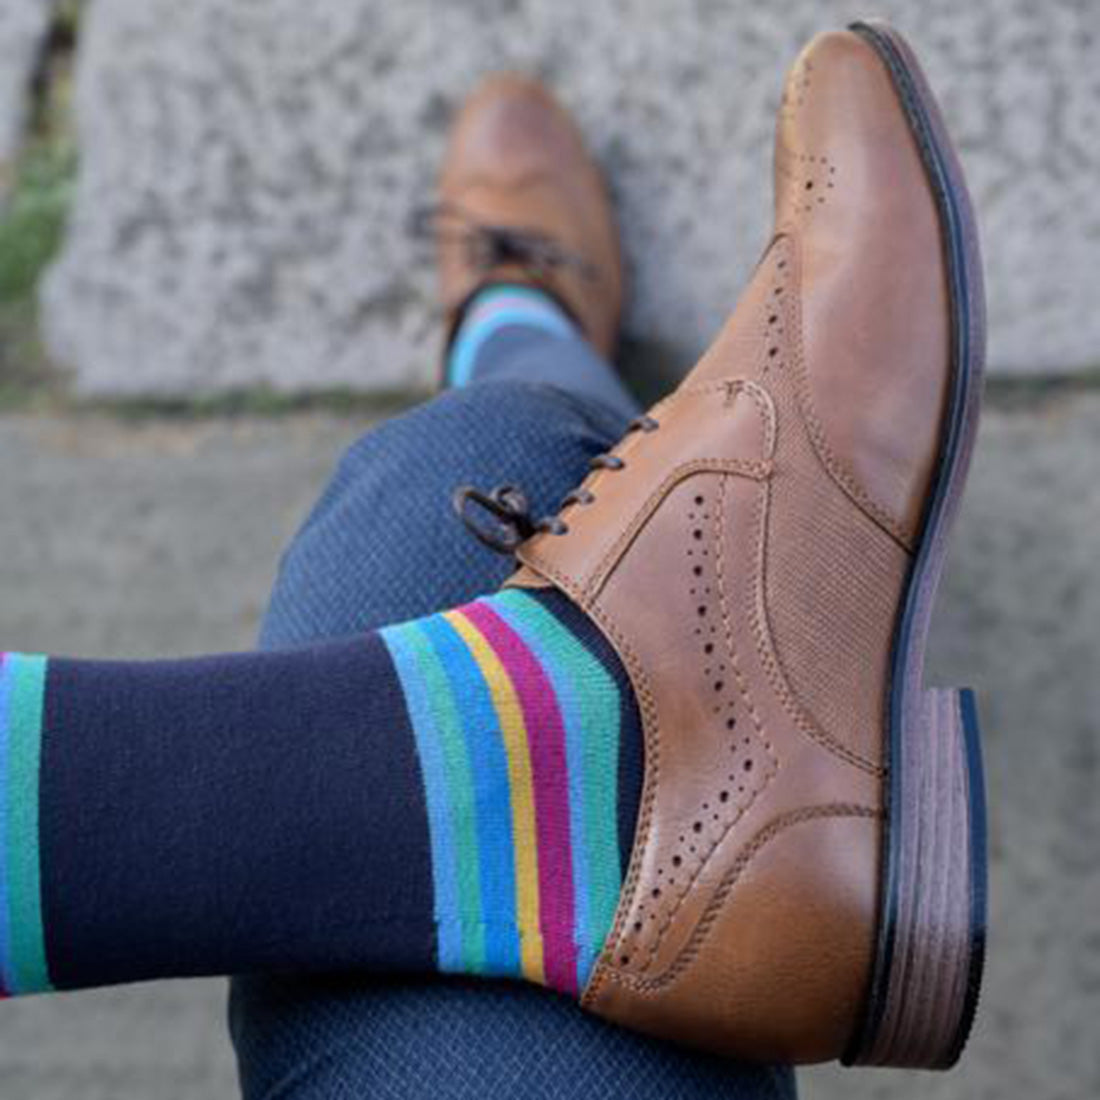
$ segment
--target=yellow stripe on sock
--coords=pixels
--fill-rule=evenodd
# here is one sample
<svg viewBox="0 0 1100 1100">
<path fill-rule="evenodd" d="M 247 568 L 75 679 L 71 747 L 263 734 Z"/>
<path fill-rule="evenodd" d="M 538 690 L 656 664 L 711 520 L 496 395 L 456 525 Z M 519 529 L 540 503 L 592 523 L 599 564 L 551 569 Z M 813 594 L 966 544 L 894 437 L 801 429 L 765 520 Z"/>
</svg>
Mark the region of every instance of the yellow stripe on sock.
<svg viewBox="0 0 1100 1100">
<path fill-rule="evenodd" d="M 520 933 L 521 963 L 524 977 L 535 983 L 544 984 L 543 945 L 539 924 L 539 890 L 533 778 L 527 734 L 520 702 L 507 672 L 486 640 L 474 624 L 459 611 L 449 611 L 443 616 L 464 641 L 485 678 L 501 729 L 507 756 L 511 802 L 517 897 L 516 910 Z"/>
</svg>

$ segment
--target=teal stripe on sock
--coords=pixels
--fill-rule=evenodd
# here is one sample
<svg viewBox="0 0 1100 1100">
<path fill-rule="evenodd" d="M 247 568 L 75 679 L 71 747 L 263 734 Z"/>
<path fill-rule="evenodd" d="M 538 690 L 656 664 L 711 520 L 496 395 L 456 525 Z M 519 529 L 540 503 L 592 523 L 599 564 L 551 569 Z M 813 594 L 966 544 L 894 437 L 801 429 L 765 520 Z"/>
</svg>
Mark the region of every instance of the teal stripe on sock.
<svg viewBox="0 0 1100 1100">
<path fill-rule="evenodd" d="M 380 635 L 391 656 L 401 685 L 421 767 L 428 818 L 433 884 L 433 914 L 436 925 L 438 966 L 443 973 L 461 973 L 463 969 L 463 951 L 457 865 L 451 821 L 450 795 L 440 737 L 435 727 L 434 714 L 410 634 L 410 624 L 382 629 Z"/>
<path fill-rule="evenodd" d="M 621 710 L 618 687 L 603 665 L 549 610 L 525 592 L 507 589 L 492 598 L 493 605 L 524 640 L 546 669 L 559 698 L 566 725 L 570 807 L 577 900 L 578 979 L 583 987 L 612 926 L 621 888 L 621 871 L 617 832 L 617 772 Z"/>
<path fill-rule="evenodd" d="M 434 721 L 434 729 L 439 741 L 443 765 L 443 777 L 448 786 L 451 830 L 457 874 L 459 915 L 462 931 L 462 969 L 468 973 L 483 973 L 485 969 L 485 931 L 482 911 L 474 779 L 462 729 L 461 716 L 446 671 L 435 652 L 423 620 L 408 625 L 408 641 L 418 663 Z"/>
<path fill-rule="evenodd" d="M 10 993 L 21 994 L 52 990 L 46 956 L 42 910 L 39 835 L 39 801 L 42 725 L 47 666 L 46 657 L 9 654 L 4 666 L 6 707 L 7 776 L 4 837 L 5 847 L 8 947 L 6 984 Z"/>
<path fill-rule="evenodd" d="M 7 809 L 9 797 L 8 769 L 9 759 L 9 716 L 14 663 L 14 655 L 0 653 L 0 998 L 11 994 L 13 982 L 11 960 L 9 885 L 8 879 L 9 873 L 6 838 L 7 834 Z"/>
</svg>

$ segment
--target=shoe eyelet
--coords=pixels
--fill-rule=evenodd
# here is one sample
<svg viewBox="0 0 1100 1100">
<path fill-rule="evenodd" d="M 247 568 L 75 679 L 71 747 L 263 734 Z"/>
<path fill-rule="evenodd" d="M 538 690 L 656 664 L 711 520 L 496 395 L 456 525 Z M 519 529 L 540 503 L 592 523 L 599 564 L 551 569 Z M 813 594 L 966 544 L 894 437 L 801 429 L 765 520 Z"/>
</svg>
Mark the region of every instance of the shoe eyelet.
<svg viewBox="0 0 1100 1100">
<path fill-rule="evenodd" d="M 623 459 L 616 455 L 608 453 L 597 455 L 590 460 L 590 468 L 597 469 L 620 470 L 625 467 L 625 463 Z"/>
</svg>

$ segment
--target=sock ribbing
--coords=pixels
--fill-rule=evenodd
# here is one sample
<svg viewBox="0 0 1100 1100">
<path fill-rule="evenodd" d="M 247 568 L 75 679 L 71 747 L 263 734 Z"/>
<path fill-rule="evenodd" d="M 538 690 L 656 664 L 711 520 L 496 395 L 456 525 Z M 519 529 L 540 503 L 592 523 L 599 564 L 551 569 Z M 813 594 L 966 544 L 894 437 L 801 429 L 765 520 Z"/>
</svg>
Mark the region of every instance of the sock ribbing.
<svg viewBox="0 0 1100 1100">
<path fill-rule="evenodd" d="M 0 996 L 45 991 L 51 988 L 47 965 L 42 914 L 39 847 L 39 780 L 43 709 L 47 664 L 46 657 L 8 653 L 0 655 Z"/>
<path fill-rule="evenodd" d="M 500 284 L 487 287 L 476 295 L 467 308 L 447 355 L 446 376 L 449 386 L 460 388 L 470 384 L 476 372 L 478 355 L 495 334 L 510 326 L 525 326 L 558 336 L 567 337 L 576 334 L 577 330 L 571 319 L 551 297 L 536 288 L 523 285 Z"/>
<path fill-rule="evenodd" d="M 0 996 L 167 977 L 247 971 L 430 971 L 519 977 L 576 995 L 584 986 L 613 922 L 639 800 L 641 777 L 640 730 L 632 690 L 614 651 L 591 621 L 561 593 L 515 590 L 370 635 L 295 651 L 150 662 L 89 662 L 10 654 L 0 656 Z"/>
<path fill-rule="evenodd" d="M 431 837 L 439 966 L 442 971 L 515 976 L 576 995 L 583 987 L 612 924 L 623 874 L 620 846 L 621 819 L 636 817 L 637 791 L 621 782 L 623 746 L 639 739 L 632 695 L 616 658 L 583 615 L 568 621 L 560 612 L 566 601 L 557 594 L 511 590 L 431 618 L 389 628 L 382 632 L 403 688 L 421 762 Z"/>
</svg>

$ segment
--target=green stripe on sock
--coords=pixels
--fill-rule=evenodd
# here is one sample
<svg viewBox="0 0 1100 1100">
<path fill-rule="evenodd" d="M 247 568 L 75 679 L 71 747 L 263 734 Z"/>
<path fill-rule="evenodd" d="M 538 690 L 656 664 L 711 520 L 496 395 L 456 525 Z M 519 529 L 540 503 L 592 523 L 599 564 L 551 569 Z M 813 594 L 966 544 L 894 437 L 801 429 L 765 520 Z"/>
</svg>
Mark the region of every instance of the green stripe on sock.
<svg viewBox="0 0 1100 1100">
<path fill-rule="evenodd" d="M 16 993 L 44 992 L 52 989 L 47 966 L 42 912 L 39 839 L 39 794 L 43 708 L 47 668 L 46 656 L 12 655 L 8 659 L 14 662 L 9 728 L 7 852 L 10 899 L 12 968 Z"/>
</svg>

